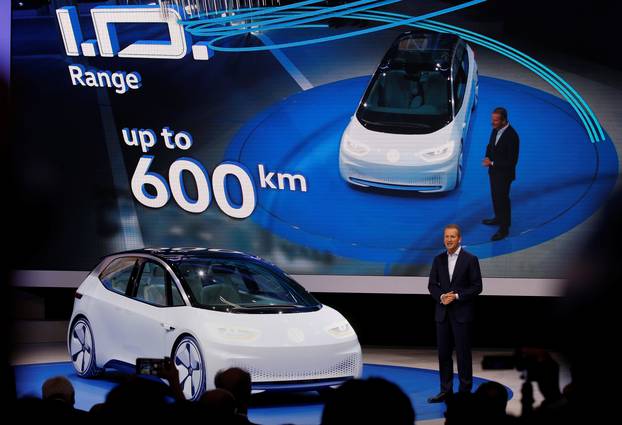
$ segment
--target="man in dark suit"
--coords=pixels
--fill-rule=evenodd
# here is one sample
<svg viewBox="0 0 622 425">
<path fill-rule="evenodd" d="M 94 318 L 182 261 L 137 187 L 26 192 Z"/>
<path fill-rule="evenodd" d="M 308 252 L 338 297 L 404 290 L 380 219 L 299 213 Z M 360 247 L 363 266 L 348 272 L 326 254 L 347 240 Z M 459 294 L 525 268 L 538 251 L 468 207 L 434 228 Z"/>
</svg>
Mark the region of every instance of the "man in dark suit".
<svg viewBox="0 0 622 425">
<path fill-rule="evenodd" d="M 429 403 L 436 403 L 444 401 L 453 393 L 453 364 L 452 353 L 455 347 L 460 384 L 459 392 L 471 392 L 472 384 L 471 326 L 474 316 L 474 298 L 482 292 L 482 280 L 478 258 L 461 247 L 461 232 L 459 226 L 449 223 L 444 230 L 444 243 L 447 251 L 437 255 L 434 259 L 430 273 L 428 289 L 436 304 L 435 311 L 440 377 L 440 393 L 428 399 Z"/>
<path fill-rule="evenodd" d="M 508 236 L 511 223 L 511 211 L 510 190 L 511 184 L 515 179 L 515 171 L 519 154 L 519 136 L 513 127 L 509 125 L 507 110 L 498 106 L 492 113 L 492 125 L 493 129 L 486 150 L 486 156 L 483 161 L 483 166 L 487 167 L 489 176 L 493 207 L 495 215 L 493 218 L 483 220 L 483 224 L 490 225 L 498 225 L 499 229 L 492 237 L 493 241 L 501 240 Z"/>
</svg>

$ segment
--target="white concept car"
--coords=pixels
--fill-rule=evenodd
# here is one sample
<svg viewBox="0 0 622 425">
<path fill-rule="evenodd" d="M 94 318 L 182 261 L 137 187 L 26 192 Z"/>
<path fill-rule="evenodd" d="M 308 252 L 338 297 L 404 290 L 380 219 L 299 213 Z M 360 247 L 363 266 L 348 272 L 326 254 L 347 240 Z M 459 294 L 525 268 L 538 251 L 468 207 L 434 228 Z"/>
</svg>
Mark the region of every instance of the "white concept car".
<svg viewBox="0 0 622 425">
<path fill-rule="evenodd" d="M 349 183 L 358 186 L 426 192 L 440 192 L 453 190 L 460 184 L 463 173 L 464 143 L 469 126 L 470 116 L 477 103 L 478 93 L 478 73 L 473 51 L 462 39 L 455 35 L 418 31 L 410 31 L 399 36 L 385 55 L 369 84 L 355 114 L 342 135 L 339 158 L 340 175 Z"/>
<path fill-rule="evenodd" d="M 135 359 L 171 357 L 178 369 L 185 397 L 195 401 L 205 389 L 214 388 L 213 379 L 217 371 L 231 367 L 239 367 L 251 373 L 253 390 L 315 390 L 336 386 L 353 377 L 359 377 L 362 371 L 361 349 L 356 334 L 346 319 L 337 311 L 320 303 L 293 279 L 273 265 L 257 257 L 233 251 L 198 248 L 164 248 L 129 251 L 108 256 L 93 270 L 77 290 L 68 333 L 68 349 L 77 375 L 84 377 L 93 377 L 106 368 L 135 371 Z"/>
</svg>

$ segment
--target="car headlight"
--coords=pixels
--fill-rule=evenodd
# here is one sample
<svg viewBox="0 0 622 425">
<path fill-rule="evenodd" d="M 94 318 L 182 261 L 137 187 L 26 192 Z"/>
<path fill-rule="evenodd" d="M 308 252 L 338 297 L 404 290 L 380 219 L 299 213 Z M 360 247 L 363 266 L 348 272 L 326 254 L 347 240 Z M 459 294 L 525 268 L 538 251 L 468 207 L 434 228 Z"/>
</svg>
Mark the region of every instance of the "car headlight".
<svg viewBox="0 0 622 425">
<path fill-rule="evenodd" d="M 245 328 L 226 326 L 220 326 L 216 328 L 218 336 L 225 340 L 232 341 L 238 341 L 243 342 L 256 340 L 259 335 L 259 331 L 254 330 Z"/>
<path fill-rule="evenodd" d="M 421 156 L 425 161 L 432 162 L 436 162 L 448 159 L 453 155 L 454 147 L 454 143 L 450 142 L 439 147 L 421 152 Z"/>
<path fill-rule="evenodd" d="M 346 321 L 338 323 L 328 326 L 326 329 L 327 332 L 336 338 L 344 338 L 349 337 L 355 335 L 354 331 L 350 324 Z"/>
<path fill-rule="evenodd" d="M 370 150 L 368 146 L 362 143 L 354 141 L 354 140 L 346 135 L 343 139 L 343 146 L 347 152 L 356 156 L 364 156 L 368 154 Z"/>
</svg>

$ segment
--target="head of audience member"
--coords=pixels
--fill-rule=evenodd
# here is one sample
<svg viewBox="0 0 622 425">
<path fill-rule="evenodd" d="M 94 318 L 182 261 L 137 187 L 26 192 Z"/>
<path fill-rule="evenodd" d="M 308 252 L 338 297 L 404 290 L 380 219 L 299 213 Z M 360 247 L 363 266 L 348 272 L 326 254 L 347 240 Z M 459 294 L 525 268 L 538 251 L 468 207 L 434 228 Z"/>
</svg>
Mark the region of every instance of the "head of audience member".
<svg viewBox="0 0 622 425">
<path fill-rule="evenodd" d="M 130 376 L 123 382 L 112 389 L 108 394 L 103 408 L 98 412 L 101 416 L 108 417 L 119 417 L 123 416 L 133 418 L 142 418 L 146 420 L 166 418 L 170 413 L 174 400 L 174 395 L 168 386 L 162 382 L 138 376 Z"/>
<path fill-rule="evenodd" d="M 468 425 L 477 424 L 479 419 L 477 410 L 475 404 L 475 398 L 474 394 L 466 392 L 459 392 L 451 394 L 446 400 L 445 423 L 447 425 Z"/>
<path fill-rule="evenodd" d="M 234 396 L 228 391 L 223 389 L 213 389 L 215 390 L 210 390 L 203 393 L 198 402 L 205 410 L 207 414 L 207 417 L 219 423 L 230 421 L 233 417 L 235 415 L 236 403 Z"/>
<path fill-rule="evenodd" d="M 75 393 L 74 388 L 70 381 L 65 376 L 55 376 L 57 377 L 50 378 L 45 381 L 42 386 L 42 400 L 57 401 L 64 403 L 69 406 L 73 407 L 75 403 Z"/>
<path fill-rule="evenodd" d="M 339 425 L 351 423 L 374 423 L 379 424 L 383 423 L 395 425 L 412 425 L 415 420 L 415 412 L 409 398 L 397 385 L 382 378 L 373 377 L 364 380 L 356 379 L 349 380 L 342 385 L 327 399 L 322 416 L 322 425 Z"/>
<path fill-rule="evenodd" d="M 483 416 L 491 420 L 500 419 L 504 418 L 506 415 L 506 411 L 509 395 L 505 386 L 497 382 L 489 381 L 480 385 L 475 392 L 475 399 L 480 416 Z"/>
<path fill-rule="evenodd" d="M 231 368 L 218 372 L 215 377 L 214 381 L 216 388 L 225 390 L 232 394 L 236 403 L 236 412 L 243 415 L 247 414 L 250 401 L 252 387 L 251 386 L 251 374 L 240 368 Z"/>
</svg>

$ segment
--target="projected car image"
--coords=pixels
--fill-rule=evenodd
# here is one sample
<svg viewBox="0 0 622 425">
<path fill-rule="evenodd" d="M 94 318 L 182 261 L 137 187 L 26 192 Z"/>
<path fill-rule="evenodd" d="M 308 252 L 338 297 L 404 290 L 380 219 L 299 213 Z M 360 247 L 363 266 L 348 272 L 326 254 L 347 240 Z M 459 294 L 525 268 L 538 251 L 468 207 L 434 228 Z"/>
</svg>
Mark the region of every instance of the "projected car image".
<svg viewBox="0 0 622 425">
<path fill-rule="evenodd" d="M 460 184 L 464 170 L 464 145 L 471 115 L 477 104 L 478 88 L 478 73 L 474 53 L 467 43 L 456 35 L 416 31 L 401 34 L 391 46 L 373 75 L 355 113 L 342 136 L 339 157 L 340 175 L 349 183 L 357 186 L 426 192 L 440 192 L 453 190 Z"/>
<path fill-rule="evenodd" d="M 204 390 L 212 388 L 215 374 L 220 370 L 232 367 L 241 367 L 251 373 L 253 390 L 318 390 L 336 386 L 351 378 L 360 376 L 362 369 L 361 350 L 356 333 L 345 318 L 337 311 L 320 303 L 300 285 L 275 266 L 257 257 L 233 251 L 199 248 L 161 248 L 129 251 L 108 256 L 91 272 L 77 290 L 68 333 L 68 349 L 76 373 L 83 377 L 94 377 L 107 368 L 133 372 L 136 358 L 171 358 L 179 371 L 181 387 L 187 399 L 196 400 Z"/>
</svg>

